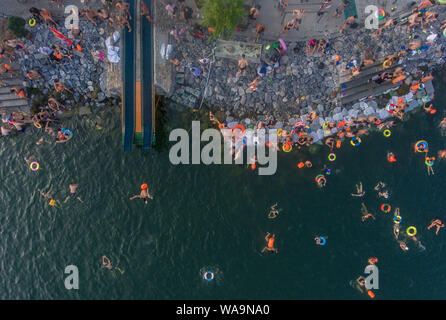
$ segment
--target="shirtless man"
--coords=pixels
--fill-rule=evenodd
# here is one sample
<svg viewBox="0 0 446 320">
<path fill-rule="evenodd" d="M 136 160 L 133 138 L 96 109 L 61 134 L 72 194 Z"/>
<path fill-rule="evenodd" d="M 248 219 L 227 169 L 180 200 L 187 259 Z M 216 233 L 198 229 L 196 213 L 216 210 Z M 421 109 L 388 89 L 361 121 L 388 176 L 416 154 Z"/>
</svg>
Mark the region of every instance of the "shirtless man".
<svg viewBox="0 0 446 320">
<path fill-rule="evenodd" d="M 265 25 L 260 23 L 256 27 L 256 41 L 259 41 L 260 38 L 264 31 L 265 32 L 266 30 Z"/>
<path fill-rule="evenodd" d="M 48 100 L 48 104 L 49 108 L 55 112 L 61 109 L 61 107 L 65 107 L 63 105 L 54 98 L 50 97 Z"/>
<path fill-rule="evenodd" d="M 44 8 L 43 7 L 40 11 L 40 13 L 44 20 L 46 24 L 51 21 L 53 23 L 57 26 L 58 26 L 57 22 L 53 19 L 52 14 L 50 11 Z"/>
<path fill-rule="evenodd" d="M 347 18 L 344 24 L 340 30 L 341 35 L 347 27 L 348 26 L 352 26 L 356 19 L 355 16 L 349 16 L 351 17 Z"/>
<path fill-rule="evenodd" d="M 342 1 L 340 5 L 336 8 L 335 13 L 334 12 L 333 17 L 338 18 L 344 13 L 344 9 L 347 4 L 346 2 Z"/>
<path fill-rule="evenodd" d="M 83 41 L 83 35 L 80 29 L 79 28 L 75 28 L 74 25 L 71 28 L 70 33 L 73 39 Z"/>
<path fill-rule="evenodd" d="M 433 5 L 431 1 L 429 0 L 422 0 L 419 6 L 415 9 L 413 10 L 415 11 L 419 11 L 425 8 L 429 7 Z"/>
<path fill-rule="evenodd" d="M 141 2 L 141 16 L 145 16 L 148 21 L 153 24 L 154 24 L 154 22 L 152 18 L 150 16 L 150 12 L 148 8 L 147 7 L 144 2 Z"/>
<path fill-rule="evenodd" d="M 241 55 L 243 56 L 239 59 L 238 64 L 239 70 L 236 74 L 236 77 L 238 77 L 241 73 L 244 77 L 247 73 L 246 69 L 248 65 L 248 62 L 244 54 Z"/>
<path fill-rule="evenodd" d="M 381 35 L 384 30 L 391 26 L 394 26 L 395 24 L 394 20 L 392 19 L 388 19 L 385 24 L 378 29 L 374 34 L 375 38 L 378 39 Z"/>
<path fill-rule="evenodd" d="M 40 79 L 44 79 L 43 78 L 40 73 L 36 70 L 29 70 L 26 75 L 28 79 L 32 81 Z"/>
<path fill-rule="evenodd" d="M 303 9 L 295 10 L 297 9 L 293 10 L 294 22 L 294 28 L 297 29 L 300 27 L 303 17 L 305 10 Z"/>
<path fill-rule="evenodd" d="M 420 41 L 416 41 L 414 42 L 410 42 L 408 46 L 409 49 L 411 50 L 415 50 L 419 49 L 422 45 L 422 42 Z"/>
<path fill-rule="evenodd" d="M 116 8 L 117 8 L 123 13 L 125 18 L 129 20 L 133 19 L 132 18 L 130 12 L 129 13 L 130 4 L 125 1 L 119 1 L 115 4 Z"/>
<path fill-rule="evenodd" d="M 12 71 L 10 66 L 6 64 L 0 64 L 0 75 L 5 74 L 10 74 L 11 76 L 12 79 L 16 73 L 15 71 Z"/>
<path fill-rule="evenodd" d="M 57 92 L 60 92 L 67 91 L 71 93 L 72 91 L 66 87 L 66 85 L 61 82 L 57 79 L 55 79 L 54 82 L 54 87 Z"/>
<path fill-rule="evenodd" d="M 335 145 L 335 141 L 334 138 L 330 137 L 331 138 L 327 138 L 325 142 L 325 146 L 326 144 L 330 149 L 330 151 L 332 151 Z"/>
<path fill-rule="evenodd" d="M 88 8 L 82 9 L 80 10 L 80 14 L 85 17 L 96 26 L 97 26 L 97 23 L 95 19 L 98 17 L 98 13 L 89 6 Z"/>
<path fill-rule="evenodd" d="M 116 23 L 122 28 L 123 28 L 127 27 L 129 30 L 129 32 L 133 32 L 132 31 L 129 21 L 123 16 L 118 14 L 117 16 L 116 14 Z"/>
<path fill-rule="evenodd" d="M 360 181 L 359 185 L 356 185 L 356 192 L 358 193 L 354 194 L 352 193 L 351 195 L 354 197 L 363 197 L 365 195 L 365 191 L 363 191 L 362 181 L 361 183 Z"/>
<path fill-rule="evenodd" d="M 439 219 L 438 218 L 433 220 L 432 220 L 430 225 L 426 228 L 429 230 L 434 227 L 436 228 L 436 234 L 437 236 L 441 228 L 445 226 L 443 222 Z"/>
<path fill-rule="evenodd" d="M 149 194 L 148 187 L 146 183 L 145 182 L 142 186 L 141 184 L 141 190 L 140 194 L 134 196 L 129 199 L 132 200 L 138 198 L 143 199 L 146 204 L 148 203 L 148 198 L 153 199 L 153 197 Z"/>
<path fill-rule="evenodd" d="M 416 26 L 417 24 L 421 24 L 423 20 L 422 18 L 422 14 L 417 12 L 412 14 L 408 17 L 408 21 L 409 23 L 407 27 L 407 32 L 410 32 L 412 27 Z"/>
</svg>

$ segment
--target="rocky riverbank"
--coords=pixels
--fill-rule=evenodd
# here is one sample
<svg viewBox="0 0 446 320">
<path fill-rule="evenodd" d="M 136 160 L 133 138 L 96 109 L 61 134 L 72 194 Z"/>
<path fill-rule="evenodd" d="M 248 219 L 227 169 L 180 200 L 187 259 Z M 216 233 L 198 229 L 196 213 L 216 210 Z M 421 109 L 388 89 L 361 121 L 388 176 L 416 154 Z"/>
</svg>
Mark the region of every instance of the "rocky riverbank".
<svg viewBox="0 0 446 320">
<path fill-rule="evenodd" d="M 307 125 L 311 126 L 313 138 L 317 141 L 336 132 L 336 127 L 329 133 L 322 126 L 327 122 L 339 122 L 373 116 L 383 120 L 392 116 L 389 112 L 389 103 L 403 102 L 408 104 L 407 112 L 430 100 L 433 96 L 433 89 L 430 82 L 418 90 L 410 90 L 411 84 L 426 74 L 442 66 L 445 60 L 445 50 L 446 38 L 442 35 L 441 22 L 446 19 L 446 6 L 435 6 L 428 9 L 439 14 L 435 22 L 423 28 L 416 26 L 411 33 L 407 33 L 407 25 L 395 17 L 396 25 L 385 29 L 378 40 L 373 37 L 374 30 L 359 28 L 346 30 L 345 34 L 328 40 L 330 49 L 323 54 L 306 55 L 306 43 L 287 43 L 288 49 L 282 57 L 274 76 L 264 76 L 257 85 L 255 91 L 249 89 L 249 84 L 256 77 L 259 64 L 249 64 L 246 76 L 236 77 L 237 61 L 224 58 L 216 58 L 210 68 L 203 68 L 198 64 L 198 59 L 211 57 L 215 42 L 192 36 L 189 31 L 191 27 L 185 23 L 175 22 L 178 30 L 186 30 L 180 36 L 181 42 L 178 46 L 172 38 L 174 49 L 172 58 L 178 59 L 184 68 L 184 84 L 177 85 L 177 89 L 188 87 L 200 90 L 202 95 L 207 88 L 203 99 L 208 105 L 219 106 L 228 118 L 218 120 L 229 122 L 248 118 L 255 122 L 266 117 L 271 117 L 280 123 L 292 125 L 297 121 L 302 121 Z M 364 52 L 367 48 L 372 53 L 374 61 L 382 63 L 386 56 L 395 55 L 402 51 L 408 52 L 396 62 L 403 67 L 406 78 L 393 89 L 375 96 L 373 90 L 367 98 L 344 105 L 341 102 L 343 90 L 341 84 L 342 70 L 348 62 L 355 60 L 360 63 L 364 60 Z M 421 42 L 423 46 L 422 50 L 409 50 L 410 42 Z M 189 70 L 193 67 L 201 68 L 203 72 L 196 78 Z M 308 116 L 313 110 L 317 112 L 318 117 L 317 121 L 307 121 Z M 339 54 L 340 62 L 337 66 L 331 58 Z M 436 38 L 432 43 L 432 34 L 437 34 Z M 162 19 L 166 25 L 170 20 Z M 264 42 L 264 47 L 272 44 Z"/>
<path fill-rule="evenodd" d="M 75 45 L 80 44 L 82 51 L 77 50 L 71 51 L 66 50 L 66 53 L 72 54 L 72 58 L 64 57 L 61 63 L 52 62 L 46 54 L 42 53 L 42 48 L 47 47 L 51 48 L 52 44 L 61 45 L 61 42 L 45 24 L 38 24 L 34 27 L 27 27 L 31 34 L 28 39 L 21 39 L 21 43 L 25 45 L 26 51 L 18 60 L 24 75 L 30 70 L 36 70 L 42 75 L 43 79 L 33 81 L 26 79 L 27 87 L 39 89 L 43 95 L 50 95 L 54 90 L 54 82 L 56 78 L 65 84 L 73 93 L 62 93 L 60 99 L 66 105 L 91 107 L 102 106 L 107 98 L 112 98 L 108 94 L 105 82 L 107 65 L 105 40 L 111 32 L 105 23 L 98 21 L 97 27 L 90 22 L 82 19 L 78 25 L 82 33 L 82 41 L 73 41 Z M 64 27 L 60 27 L 61 32 L 70 38 L 70 33 Z M 59 25 L 63 26 L 64 21 L 58 21 Z M 117 102 L 118 97 L 114 97 L 113 101 Z M 103 55 L 104 59 L 99 58 Z"/>
</svg>

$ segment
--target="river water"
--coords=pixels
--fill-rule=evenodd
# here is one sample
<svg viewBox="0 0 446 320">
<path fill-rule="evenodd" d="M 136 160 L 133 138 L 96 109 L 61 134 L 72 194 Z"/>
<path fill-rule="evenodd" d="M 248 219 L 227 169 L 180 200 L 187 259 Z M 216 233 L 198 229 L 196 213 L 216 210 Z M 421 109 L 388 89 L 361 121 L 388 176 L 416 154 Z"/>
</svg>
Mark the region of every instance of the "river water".
<svg viewBox="0 0 446 320">
<path fill-rule="evenodd" d="M 390 139 L 377 132 L 366 137 L 357 149 L 346 142 L 334 162 L 327 162 L 328 149 L 322 146 L 317 153 L 301 152 L 279 153 L 277 174 L 263 177 L 241 165 L 200 165 L 178 166 L 170 165 L 167 148 L 144 154 L 138 148 L 124 154 L 122 146 L 119 107 L 111 108 L 88 118 L 64 120 L 64 126 L 73 130 L 74 136 L 69 143 L 34 145 L 40 136 L 51 142 L 47 135 L 33 127 L 24 134 L 0 140 L 1 157 L 0 270 L 0 299 L 368 299 L 348 284 L 363 273 L 369 257 L 378 257 L 379 285 L 375 299 L 446 299 L 446 266 L 442 257 L 446 234 L 443 229 L 438 236 L 425 228 L 436 215 L 444 220 L 446 164 L 436 161 L 434 176 L 428 176 L 422 155 L 413 153 L 413 145 L 417 140 L 426 139 L 434 156 L 439 149 L 445 149 L 445 140 L 437 126 L 444 114 L 446 97 L 446 74 L 441 74 L 435 84 L 437 90 L 436 107 L 440 110 L 433 116 L 420 112 L 410 115 L 410 120 L 393 129 Z M 393 237 L 393 210 L 396 206 L 401 209 L 403 235 L 410 224 L 418 228 L 417 237 L 427 250 L 421 251 L 412 240 L 408 240 L 409 252 L 403 252 Z M 386 214 L 379 209 L 383 202 L 372 189 L 378 181 L 387 182 L 391 195 L 392 213 Z M 75 264 L 79 270 L 79 290 L 66 290 L 64 284 L 64 268 Z M 146 206 L 142 200 L 129 200 L 146 181 L 155 199 Z M 266 232 L 276 233 L 277 254 L 261 254 Z M 317 188 L 314 179 L 325 163 L 332 171 L 324 189 Z M 60 201 L 60 208 L 51 207 L 38 191 L 51 189 L 54 198 Z M 361 201 L 375 215 L 376 221 L 361 222 Z M 71 197 L 65 204 L 69 183 L 79 183 L 78 195 L 83 202 Z M 166 113 L 166 128 L 175 127 L 179 112 L 168 109 Z M 283 212 L 274 220 L 267 219 L 268 208 L 277 201 Z M 33 155 L 41 165 L 37 172 L 30 171 L 23 157 Z M 363 183 L 366 195 L 361 199 L 351 197 L 359 180 Z M 313 162 L 312 169 L 297 169 L 295 164 L 307 158 Z M 102 255 L 108 255 L 115 270 L 101 268 Z M 396 165 L 386 162 L 386 151 L 392 151 L 398 158 Z M 318 235 L 328 238 L 325 246 L 316 246 L 313 238 Z M 214 281 L 208 282 L 202 278 L 207 269 L 215 273 Z M 97 130 L 93 124 L 98 118 L 104 130 Z"/>
</svg>

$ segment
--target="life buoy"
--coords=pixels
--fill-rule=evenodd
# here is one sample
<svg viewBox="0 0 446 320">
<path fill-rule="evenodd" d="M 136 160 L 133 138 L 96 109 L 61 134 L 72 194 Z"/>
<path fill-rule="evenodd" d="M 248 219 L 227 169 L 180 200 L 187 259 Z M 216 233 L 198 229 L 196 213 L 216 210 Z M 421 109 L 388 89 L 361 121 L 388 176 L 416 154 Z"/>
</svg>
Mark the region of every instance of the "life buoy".
<svg viewBox="0 0 446 320">
<path fill-rule="evenodd" d="M 411 226 L 407 228 L 406 231 L 407 235 L 411 236 L 415 236 L 417 233 L 417 229 L 413 226 Z"/>
<path fill-rule="evenodd" d="M 35 172 L 36 171 L 40 168 L 40 166 L 38 162 L 34 161 L 30 164 L 30 169 Z"/>
<path fill-rule="evenodd" d="M 385 60 L 383 63 L 383 68 L 386 69 L 390 68 L 392 65 L 393 64 L 391 60 Z"/>
<path fill-rule="evenodd" d="M 378 9 L 376 12 L 376 17 L 380 20 L 384 19 L 386 15 L 386 12 L 382 9 Z"/>
<path fill-rule="evenodd" d="M 381 207 L 381 211 L 383 211 L 385 213 L 389 213 L 391 210 L 391 206 L 388 204 L 382 204 Z"/>
<path fill-rule="evenodd" d="M 35 18 L 30 18 L 28 22 L 28 23 L 30 27 L 34 27 L 35 26 L 37 22 Z"/>
<path fill-rule="evenodd" d="M 232 132 L 236 132 L 237 128 L 240 132 L 241 130 L 241 134 L 236 134 L 239 135 L 243 135 L 246 129 L 245 128 L 242 124 L 238 123 L 240 124 L 235 125 L 232 129 Z"/>
<path fill-rule="evenodd" d="M 326 240 L 325 237 L 319 236 L 318 239 L 322 241 L 317 245 L 324 246 L 326 244 Z"/>
<path fill-rule="evenodd" d="M 208 281 L 212 281 L 214 278 L 214 273 L 210 271 L 206 271 L 204 275 L 204 280 Z"/>
<path fill-rule="evenodd" d="M 420 153 L 423 152 L 428 152 L 428 143 L 426 141 L 422 140 L 421 140 L 417 142 L 416 141 L 415 147 L 415 151 Z M 424 148 L 422 149 L 419 148 L 422 146 L 424 146 Z"/>
<path fill-rule="evenodd" d="M 292 150 L 292 145 L 289 143 L 284 143 L 282 147 L 282 149 L 283 151 L 288 153 L 289 152 Z"/>
<path fill-rule="evenodd" d="M 352 138 L 350 142 L 351 142 L 351 145 L 356 147 L 360 145 L 361 143 L 361 139 L 359 137 L 356 137 Z"/>
</svg>

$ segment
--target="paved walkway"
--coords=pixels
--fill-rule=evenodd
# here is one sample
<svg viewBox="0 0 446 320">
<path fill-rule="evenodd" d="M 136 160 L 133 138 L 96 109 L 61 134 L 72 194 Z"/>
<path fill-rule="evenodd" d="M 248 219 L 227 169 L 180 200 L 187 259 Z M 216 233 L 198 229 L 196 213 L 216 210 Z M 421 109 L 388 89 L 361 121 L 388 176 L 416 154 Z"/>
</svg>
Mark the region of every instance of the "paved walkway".
<svg viewBox="0 0 446 320">
<path fill-rule="evenodd" d="M 4 0 L 0 2 L 8 2 L 8 6 L 1 6 L 0 13 L 10 16 L 30 17 L 29 8 L 34 7 L 39 8 L 37 9 L 45 8 L 51 11 L 55 17 L 59 17 L 63 15 L 65 8 L 63 7 L 58 8 L 52 1 L 48 0 L 19 0 L 21 1 L 13 0 Z M 75 5 L 79 7 L 79 9 L 86 7 L 81 0 L 72 0 L 68 1 L 64 1 L 65 5 Z M 104 6 L 101 0 L 90 0 L 88 4 L 90 6 L 94 9 L 100 8 Z"/>
</svg>

